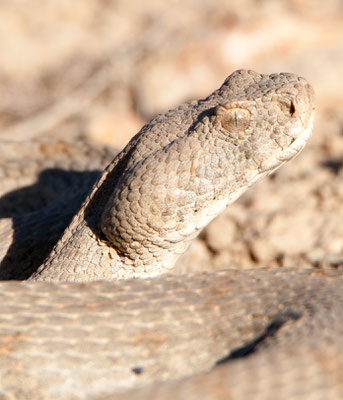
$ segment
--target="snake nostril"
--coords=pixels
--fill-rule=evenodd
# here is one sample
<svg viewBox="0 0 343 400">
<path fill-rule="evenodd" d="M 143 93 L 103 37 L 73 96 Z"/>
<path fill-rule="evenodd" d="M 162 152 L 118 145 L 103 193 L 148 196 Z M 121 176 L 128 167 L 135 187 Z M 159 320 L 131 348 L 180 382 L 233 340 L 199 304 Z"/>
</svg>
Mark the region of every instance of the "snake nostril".
<svg viewBox="0 0 343 400">
<path fill-rule="evenodd" d="M 292 100 L 291 103 L 289 111 L 291 116 L 293 116 L 296 110 L 295 106 Z"/>
</svg>

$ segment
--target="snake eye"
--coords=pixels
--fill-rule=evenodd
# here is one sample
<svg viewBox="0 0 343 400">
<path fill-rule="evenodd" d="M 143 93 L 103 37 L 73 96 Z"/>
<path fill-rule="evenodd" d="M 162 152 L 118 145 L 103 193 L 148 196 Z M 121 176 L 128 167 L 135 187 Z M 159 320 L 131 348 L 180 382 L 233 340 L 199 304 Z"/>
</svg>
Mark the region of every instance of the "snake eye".
<svg viewBox="0 0 343 400">
<path fill-rule="evenodd" d="M 216 115 L 220 115 L 221 126 L 228 131 L 240 131 L 245 130 L 249 126 L 251 117 L 250 111 L 246 109 L 238 107 L 231 108 L 227 109 L 224 105 L 218 108 Z"/>
</svg>

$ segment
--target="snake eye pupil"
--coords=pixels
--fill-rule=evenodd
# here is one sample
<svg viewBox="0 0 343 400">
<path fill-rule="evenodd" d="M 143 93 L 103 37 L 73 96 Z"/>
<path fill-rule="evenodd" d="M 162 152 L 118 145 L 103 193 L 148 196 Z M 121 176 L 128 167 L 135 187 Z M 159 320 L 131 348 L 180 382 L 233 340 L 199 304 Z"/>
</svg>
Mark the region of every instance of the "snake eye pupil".
<svg viewBox="0 0 343 400">
<path fill-rule="evenodd" d="M 240 131 L 244 130 L 248 127 L 250 123 L 251 115 L 249 111 L 245 109 L 241 108 L 233 108 L 224 111 L 226 112 L 221 115 L 221 124 L 224 129 L 228 131 Z"/>
</svg>

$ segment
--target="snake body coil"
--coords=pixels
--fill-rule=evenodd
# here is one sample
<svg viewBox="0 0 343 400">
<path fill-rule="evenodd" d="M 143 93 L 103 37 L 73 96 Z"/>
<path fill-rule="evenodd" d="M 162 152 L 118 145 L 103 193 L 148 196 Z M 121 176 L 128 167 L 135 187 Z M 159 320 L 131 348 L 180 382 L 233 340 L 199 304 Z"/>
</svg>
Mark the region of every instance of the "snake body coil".
<svg viewBox="0 0 343 400">
<path fill-rule="evenodd" d="M 96 164 L 91 147 L 72 151 L 64 148 L 51 151 L 48 144 L 34 144 L 46 158 L 18 174 L 5 169 L 1 188 L 4 220 L 0 220 L 0 276 L 3 280 L 26 279 L 30 282 L 1 282 L 0 343 L 0 398 L 93 399 L 137 386 L 168 380 L 137 392 L 125 393 L 124 398 L 170 398 L 176 392 L 176 398 L 237 399 L 259 399 L 342 398 L 342 326 L 343 316 L 342 277 L 310 271 L 285 270 L 231 271 L 183 276 L 156 276 L 172 270 L 178 258 L 207 224 L 254 183 L 296 156 L 304 147 L 311 131 L 313 118 L 313 90 L 303 78 L 287 73 L 264 75 L 240 69 L 229 76 L 220 88 L 205 99 L 184 104 L 151 120 L 113 160 L 99 177 L 89 170 Z M 13 201 L 14 181 L 30 182 L 29 171 L 44 183 L 44 168 L 60 166 L 52 161 L 51 154 L 59 151 L 64 154 L 61 161 L 71 160 L 68 169 L 82 164 L 78 172 L 56 175 L 48 195 L 31 209 L 27 195 L 24 201 Z M 70 188 L 68 195 L 58 199 L 59 178 Z M 219 359 L 224 363 L 208 374 L 186 378 L 191 375 L 211 370 Z M 105 151 L 102 155 L 100 165 L 110 157 Z M 14 215 L 20 209 L 32 211 Z M 149 278 L 114 281 L 124 278 Z M 311 397 L 300 397 L 307 392 Z"/>
</svg>

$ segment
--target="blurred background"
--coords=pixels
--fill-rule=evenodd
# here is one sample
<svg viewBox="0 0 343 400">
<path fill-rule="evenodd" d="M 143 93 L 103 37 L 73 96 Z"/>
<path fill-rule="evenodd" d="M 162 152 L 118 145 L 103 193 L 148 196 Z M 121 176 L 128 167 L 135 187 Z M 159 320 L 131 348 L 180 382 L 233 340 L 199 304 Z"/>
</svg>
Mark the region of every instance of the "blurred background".
<svg viewBox="0 0 343 400">
<path fill-rule="evenodd" d="M 0 5 L 0 139 L 25 140 L 46 136 L 67 139 L 86 137 L 95 142 L 122 148 L 145 122 L 157 114 L 188 100 L 206 96 L 220 85 L 227 75 L 239 68 L 252 69 L 262 73 L 295 72 L 307 78 L 314 88 L 317 96 L 317 118 L 313 138 L 301 156 L 284 169 L 249 192 L 206 230 L 192 248 L 188 256 L 182 260 L 182 266 L 209 265 L 220 268 L 234 266 L 269 265 L 286 266 L 296 264 L 340 268 L 343 264 L 343 192 L 341 168 L 343 164 L 343 6 L 342 0 L 149 0 L 145 1 L 107 0 L 1 0 Z"/>
</svg>

